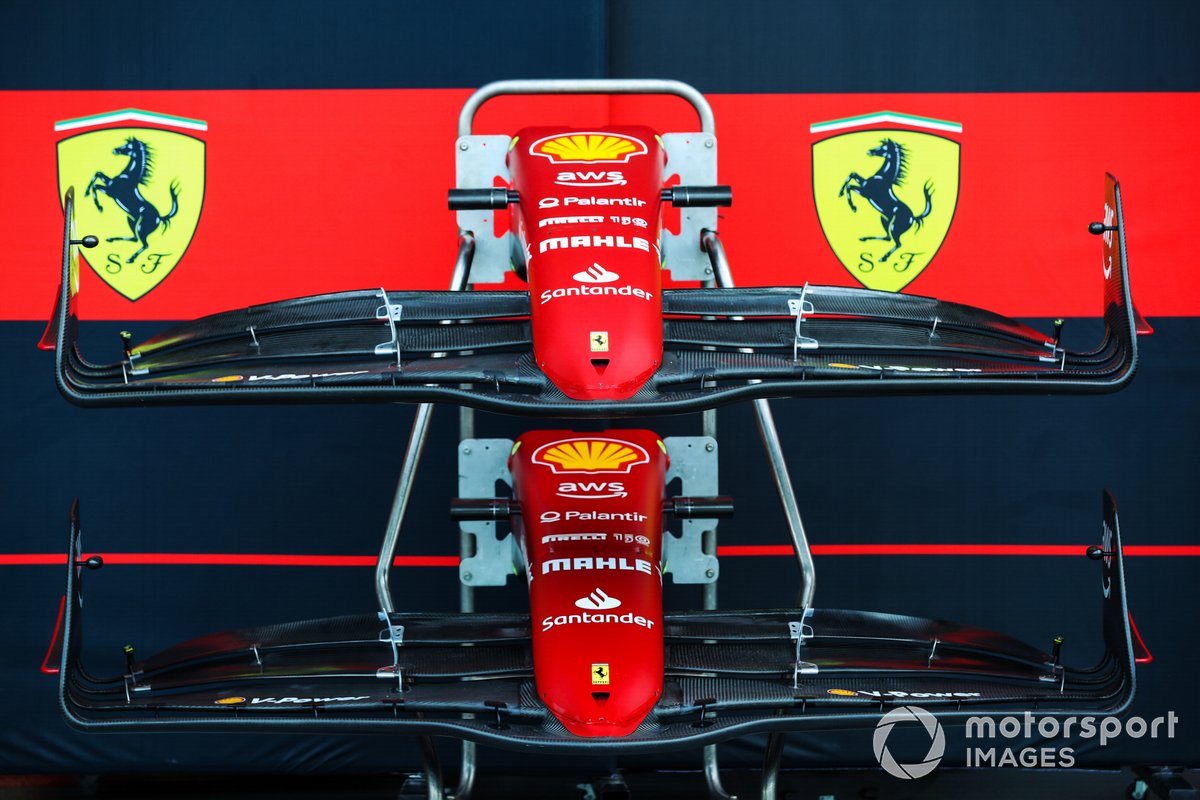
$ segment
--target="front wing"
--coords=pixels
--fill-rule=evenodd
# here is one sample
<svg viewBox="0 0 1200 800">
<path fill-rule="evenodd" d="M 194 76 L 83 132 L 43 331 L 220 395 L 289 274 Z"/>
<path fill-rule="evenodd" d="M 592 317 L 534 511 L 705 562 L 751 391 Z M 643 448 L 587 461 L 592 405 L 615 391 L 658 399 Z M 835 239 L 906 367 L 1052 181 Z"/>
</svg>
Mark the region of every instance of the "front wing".
<svg viewBox="0 0 1200 800">
<path fill-rule="evenodd" d="M 652 752 L 692 747 L 757 732 L 872 726 L 891 707 L 916 703 L 944 720 L 1028 711 L 1047 716 L 1122 713 L 1135 690 L 1134 655 L 1125 591 L 1116 502 L 1105 492 L 1101 545 L 1096 550 L 1104 654 L 1093 667 L 1060 666 L 1057 657 L 1002 634 L 949 622 L 870 612 L 818 609 L 806 616 L 799 610 L 668 613 L 664 619 L 665 666 L 663 696 L 644 723 L 628 737 L 591 739 L 572 736 L 538 699 L 533 677 L 529 616 L 520 614 L 425 614 L 358 615 L 230 631 L 188 641 L 130 666 L 125 674 L 96 678 L 82 664 L 82 584 L 86 571 L 77 504 L 72 508 L 66 610 L 61 634 L 60 689 L 62 707 L 72 725 L 95 731 L 180 729 L 363 732 L 381 731 L 454 737 L 503 747 L 561 751 Z"/>
<path fill-rule="evenodd" d="M 508 291 L 462 292 L 360 290 L 287 300 L 216 314 L 177 326 L 130 349 L 124 361 L 93 365 L 79 351 L 76 301 L 78 262 L 72 224 L 74 193 L 67 193 L 61 290 L 44 346 L 55 348 L 58 385 L 65 396 L 81 405 L 312 401 L 445 402 L 506 413 L 563 417 L 614 417 L 698 411 L 737 400 L 778 396 L 896 393 L 1032 393 L 1113 391 L 1131 380 L 1137 361 L 1137 332 L 1149 330 L 1134 309 L 1130 293 L 1119 185 L 1108 175 L 1104 237 L 1104 337 L 1094 348 L 1077 352 L 1060 346 L 1056 336 L 982 309 L 919 296 L 831 286 L 667 290 L 663 294 L 664 363 L 637 394 L 625 401 L 579 401 L 568 398 L 538 369 L 532 350 L 529 293 Z M 473 242 L 466 237 L 459 260 L 469 262 Z"/>
</svg>

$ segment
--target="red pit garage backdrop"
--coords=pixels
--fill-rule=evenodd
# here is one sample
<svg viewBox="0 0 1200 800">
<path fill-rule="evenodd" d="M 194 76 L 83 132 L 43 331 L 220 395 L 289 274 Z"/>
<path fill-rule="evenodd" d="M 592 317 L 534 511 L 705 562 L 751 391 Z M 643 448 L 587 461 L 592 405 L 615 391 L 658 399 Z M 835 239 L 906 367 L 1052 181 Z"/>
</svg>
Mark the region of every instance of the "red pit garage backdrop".
<svg viewBox="0 0 1200 800">
<path fill-rule="evenodd" d="M 980 305 L 1018 317 L 1097 316 L 1100 310 L 1100 268 L 1097 245 L 1086 233 L 1086 222 L 1102 218 L 1102 172 L 1112 171 L 1124 185 L 1134 299 L 1146 317 L 1198 314 L 1200 301 L 1181 241 L 1192 227 L 1191 208 L 1171 187 L 1190 163 L 1200 104 L 1193 94 L 1040 94 L 714 95 L 721 181 L 734 185 L 734 207 L 723 211 L 721 226 L 739 284 L 860 283 Z M 123 214 L 106 195 L 83 196 L 95 172 L 114 178 L 130 161 L 110 150 L 141 131 L 154 142 L 153 173 L 142 191 L 163 216 L 177 202 L 177 217 L 151 234 L 139 263 L 124 263 L 136 242 L 89 251 L 81 312 L 84 319 L 141 320 L 183 319 L 247 304 L 347 288 L 443 288 L 450 278 L 455 226 L 444 197 L 452 184 L 455 123 L 467 90 L 346 91 L 0 92 L 0 103 L 16 125 L 7 130 L 8 150 L 23 154 L 6 165 L 6 184 L 23 190 L 0 192 L 0 230 L 19 278 L 0 295 L 0 318 L 36 320 L 48 315 L 57 281 L 55 245 L 60 236 L 59 183 L 75 182 L 81 214 L 105 226 L 101 239 L 129 235 Z M 477 117 L 476 132 L 506 132 L 540 122 L 585 125 L 647 121 L 663 131 L 694 130 L 695 117 L 681 100 L 575 98 L 556 102 L 522 98 L 493 101 Z M 889 262 L 879 261 L 888 246 L 860 244 L 847 234 L 881 235 L 878 215 L 860 198 L 856 217 L 838 190 L 852 171 L 868 178 L 883 162 L 868 151 L 887 138 L 907 142 L 906 177 L 895 192 L 919 216 L 931 186 L 929 218 L 906 233 Z M 167 144 L 190 136 L 190 149 Z M 91 212 L 97 200 L 109 213 Z"/>
</svg>

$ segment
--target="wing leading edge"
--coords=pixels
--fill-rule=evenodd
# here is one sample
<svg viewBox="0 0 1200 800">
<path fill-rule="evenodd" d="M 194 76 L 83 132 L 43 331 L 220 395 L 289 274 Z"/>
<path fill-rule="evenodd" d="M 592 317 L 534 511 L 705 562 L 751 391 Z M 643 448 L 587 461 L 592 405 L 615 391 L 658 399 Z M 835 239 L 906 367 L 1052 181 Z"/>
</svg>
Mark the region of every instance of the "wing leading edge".
<svg viewBox="0 0 1200 800">
<path fill-rule="evenodd" d="M 225 402 L 446 402 L 495 411 L 541 416 L 608 417 L 690 412 L 744 399 L 780 396 L 951 393 L 1087 393 L 1119 390 L 1132 378 L 1137 362 L 1137 334 L 1151 331 L 1132 306 L 1119 184 L 1110 174 L 1106 179 L 1105 222 L 1091 226 L 1103 242 L 1105 334 L 1094 348 L 1077 351 L 1061 347 L 1056 336 L 979 308 L 924 297 L 833 286 L 669 290 L 663 293 L 664 363 L 637 394 L 624 401 L 579 401 L 566 398 L 537 367 L 532 352 L 529 293 L 359 290 L 287 300 L 212 315 L 179 325 L 130 349 L 122 361 L 98 365 L 84 359 L 77 342 L 78 245 L 73 233 L 73 190 L 66 196 L 62 278 L 58 301 L 42 346 L 55 349 L 59 390 L 75 404 L 99 406 Z"/>
</svg>

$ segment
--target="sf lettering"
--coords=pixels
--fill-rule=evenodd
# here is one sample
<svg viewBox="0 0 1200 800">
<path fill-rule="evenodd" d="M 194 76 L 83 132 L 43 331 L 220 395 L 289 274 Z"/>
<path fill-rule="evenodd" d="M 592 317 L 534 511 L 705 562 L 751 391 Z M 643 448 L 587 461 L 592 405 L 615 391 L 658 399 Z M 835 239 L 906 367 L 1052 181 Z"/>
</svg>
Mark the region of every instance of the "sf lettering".
<svg viewBox="0 0 1200 800">
<path fill-rule="evenodd" d="M 916 252 L 905 252 L 896 254 L 898 260 L 892 264 L 893 270 L 898 273 L 902 273 L 907 271 L 914 266 L 914 260 L 924 254 Z M 862 252 L 859 257 L 859 262 L 856 266 L 861 273 L 871 273 L 877 265 L 871 253 L 867 252 Z"/>
</svg>

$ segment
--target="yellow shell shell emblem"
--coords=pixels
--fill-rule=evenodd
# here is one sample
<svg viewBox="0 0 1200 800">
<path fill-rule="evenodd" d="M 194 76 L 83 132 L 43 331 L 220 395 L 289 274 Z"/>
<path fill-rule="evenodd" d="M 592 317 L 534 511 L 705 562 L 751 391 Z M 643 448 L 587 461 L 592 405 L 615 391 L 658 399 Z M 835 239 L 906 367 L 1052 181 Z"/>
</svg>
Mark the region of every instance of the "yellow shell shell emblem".
<svg viewBox="0 0 1200 800">
<path fill-rule="evenodd" d="M 531 457 L 531 462 L 550 467 L 554 473 L 584 472 L 588 473 L 607 472 L 628 473 L 634 465 L 649 463 L 648 453 L 638 445 L 609 439 L 589 438 L 579 438 L 548 443 L 537 449 Z"/>
<path fill-rule="evenodd" d="M 547 158 L 554 163 L 627 163 L 632 156 L 647 154 L 648 150 L 644 142 L 634 137 L 614 133 L 594 132 L 579 132 L 544 137 L 531 144 L 529 152 L 533 155 L 539 155 Z"/>
<path fill-rule="evenodd" d="M 246 702 L 246 697 L 232 696 L 219 699 L 214 701 L 215 704 L 222 705 L 232 705 L 241 704 Z"/>
</svg>

